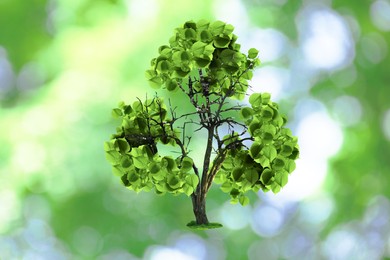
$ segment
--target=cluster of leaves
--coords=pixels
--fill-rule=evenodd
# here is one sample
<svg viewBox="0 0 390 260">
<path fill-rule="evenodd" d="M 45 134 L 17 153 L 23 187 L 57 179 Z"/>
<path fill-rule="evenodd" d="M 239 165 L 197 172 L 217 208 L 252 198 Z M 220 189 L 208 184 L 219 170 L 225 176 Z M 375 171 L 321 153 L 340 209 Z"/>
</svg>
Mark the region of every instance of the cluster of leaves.
<svg viewBox="0 0 390 260">
<path fill-rule="evenodd" d="M 168 118 L 166 107 L 162 99 L 158 97 L 141 102 L 139 99 L 131 105 L 127 105 L 121 102 L 118 108 L 113 109 L 112 113 L 114 117 L 122 119 L 121 126 L 117 128 L 117 133 L 112 135 L 110 141 L 105 142 L 104 146 L 107 160 L 111 163 L 114 174 L 120 177 L 125 186 L 137 192 L 142 190 L 149 191 L 155 188 L 156 194 L 163 194 L 167 192 L 174 194 L 186 193 L 189 197 L 196 188 L 199 182 L 198 178 L 193 172 L 193 160 L 187 156 L 180 156 L 176 158 L 169 156 L 160 156 L 157 149 L 157 143 L 175 145 L 180 142 L 178 129 L 174 129 L 172 119 Z"/>
<path fill-rule="evenodd" d="M 298 157 L 299 153 L 297 138 L 292 136 L 290 129 L 283 127 L 287 121 L 278 111 L 278 105 L 270 100 L 270 94 L 266 93 L 261 94 L 255 93 L 250 96 L 249 101 L 252 107 L 243 107 L 240 111 L 240 115 L 244 119 L 250 135 L 251 145 L 249 149 L 245 149 L 241 146 L 234 149 L 230 149 L 228 155 L 224 161 L 215 179 L 216 182 L 221 184 L 222 191 L 230 194 L 233 203 L 239 202 L 243 205 L 249 204 L 249 198 L 243 194 L 250 190 L 257 191 L 261 189 L 265 192 L 272 190 L 275 194 L 288 183 L 288 176 L 295 168 L 295 161 Z"/>
<path fill-rule="evenodd" d="M 164 86 L 169 91 L 174 91 L 182 87 L 188 77 L 195 76 L 193 73 L 200 70 L 206 74 L 203 81 L 195 81 L 192 87 L 195 92 L 204 92 L 204 84 L 207 84 L 207 93 L 223 93 L 241 100 L 243 99 L 248 88 L 248 82 L 253 75 L 251 70 L 260 64 L 260 60 L 257 57 L 258 51 L 253 48 L 249 50 L 247 55 L 240 52 L 240 44 L 236 43 L 237 37 L 233 32 L 234 26 L 218 21 L 212 23 L 202 20 L 196 23 L 191 21 L 187 22 L 181 27 L 176 29 L 174 34 L 169 41 L 170 45 L 164 45 L 159 47 L 159 56 L 151 61 L 151 69 L 146 71 L 146 75 L 152 87 L 157 88 Z"/>
</svg>

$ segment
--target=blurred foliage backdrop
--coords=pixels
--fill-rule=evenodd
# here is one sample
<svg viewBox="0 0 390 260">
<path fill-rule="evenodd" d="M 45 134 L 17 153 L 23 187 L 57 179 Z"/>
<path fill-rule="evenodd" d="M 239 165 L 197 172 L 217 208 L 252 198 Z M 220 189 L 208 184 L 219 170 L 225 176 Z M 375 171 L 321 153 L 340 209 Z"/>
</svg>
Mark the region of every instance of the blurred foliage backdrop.
<svg viewBox="0 0 390 260">
<path fill-rule="evenodd" d="M 207 0 L 189 1 L 167 0 L 31 0 L 1 0 L 0 8 L 0 259 L 381 259 L 390 257 L 390 192 L 389 186 L 390 162 L 390 0 L 355 1 L 329 0 Z M 299 137 L 302 154 L 286 188 L 278 195 L 260 193 L 252 198 L 251 206 L 230 205 L 227 197 L 215 187 L 208 195 L 209 219 L 224 224 L 223 229 L 194 233 L 184 225 L 193 218 L 190 200 L 186 197 L 158 196 L 152 193 L 136 194 L 125 189 L 111 173 L 110 165 L 104 159 L 103 143 L 113 131 L 116 124 L 111 118 L 111 109 L 121 100 L 128 102 L 153 92 L 147 85 L 144 74 L 151 58 L 157 54 L 157 47 L 167 42 L 174 28 L 191 19 L 196 21 L 202 18 L 223 20 L 234 25 L 244 52 L 251 47 L 259 49 L 263 64 L 256 72 L 252 84 L 255 90 L 270 92 L 290 119 L 289 125 Z"/>
</svg>

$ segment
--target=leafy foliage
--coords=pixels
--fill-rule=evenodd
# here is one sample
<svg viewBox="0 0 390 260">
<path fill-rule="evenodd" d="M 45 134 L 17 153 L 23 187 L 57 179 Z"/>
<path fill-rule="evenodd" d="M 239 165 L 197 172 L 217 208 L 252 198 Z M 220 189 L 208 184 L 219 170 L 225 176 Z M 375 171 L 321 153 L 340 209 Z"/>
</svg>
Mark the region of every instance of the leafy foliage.
<svg viewBox="0 0 390 260">
<path fill-rule="evenodd" d="M 253 48 L 249 50 L 248 56 L 240 52 L 240 44 L 236 43 L 237 36 L 233 34 L 233 26 L 219 21 L 212 23 L 202 20 L 197 23 L 190 21 L 185 23 L 182 28 L 176 28 L 174 36 L 170 37 L 169 45 L 163 45 L 159 47 L 159 56 L 151 61 L 151 69 L 146 72 L 146 76 L 150 84 L 154 89 L 163 86 L 169 91 L 175 91 L 183 85 L 191 76 L 195 76 L 197 71 L 207 72 L 207 76 L 205 75 L 202 82 L 196 81 L 192 87 L 197 91 L 202 90 L 202 85 L 207 84 L 206 92 L 211 93 L 223 93 L 229 96 L 242 100 L 248 88 L 248 82 L 252 77 L 252 69 L 260 64 L 260 60 L 257 57 L 258 51 Z"/>
<path fill-rule="evenodd" d="M 149 191 L 154 187 L 157 194 L 163 194 L 167 192 L 175 194 L 184 193 L 190 195 L 196 187 L 199 181 L 197 176 L 194 175 L 192 170 L 193 160 L 187 156 L 181 156 L 177 158 L 159 155 L 157 149 L 157 143 L 175 145 L 179 140 L 179 130 L 173 128 L 172 120 L 166 116 L 166 107 L 161 98 L 155 98 L 142 102 L 139 100 L 134 102 L 133 105 L 125 105 L 122 101 L 117 108 L 113 109 L 112 113 L 114 117 L 119 117 L 122 121 L 121 126 L 117 128 L 117 133 L 113 135 L 110 141 L 106 142 L 104 146 L 107 160 L 112 164 L 113 172 L 120 177 L 125 186 L 137 192 L 142 190 Z"/>
<path fill-rule="evenodd" d="M 240 100 L 244 99 L 250 86 L 248 82 L 253 76 L 252 70 L 260 64 L 257 50 L 253 48 L 249 50 L 247 55 L 240 52 L 240 45 L 236 42 L 237 36 L 233 34 L 233 26 L 219 21 L 212 23 L 202 20 L 197 23 L 189 21 L 175 31 L 168 44 L 159 47 L 159 56 L 151 61 L 151 68 L 145 72 L 151 87 L 157 89 L 162 87 L 170 92 L 181 91 L 186 94 L 194 109 L 190 113 L 178 115 L 175 108 L 167 108 L 162 99 L 157 96 L 143 102 L 139 99 L 131 105 L 120 103 L 118 108 L 113 109 L 112 115 L 122 121 L 116 132 L 105 145 L 106 158 L 112 165 L 114 173 L 120 177 L 124 185 L 135 191 L 149 191 L 154 188 L 157 194 L 171 193 L 176 194 L 184 193 L 192 198 L 197 227 L 207 227 L 208 222 L 205 210 L 205 197 L 213 182 L 221 184 L 221 190 L 230 194 L 233 203 L 249 204 L 249 198 L 244 195 L 249 190 L 257 191 L 261 189 L 265 192 L 272 190 L 275 194 L 288 183 L 288 176 L 295 168 L 295 161 L 299 154 L 297 138 L 292 136 L 291 130 L 284 128 L 286 120 L 279 112 L 277 104 L 271 101 L 270 93 L 253 93 L 249 98 L 250 107 L 231 103 L 233 99 Z M 202 170 L 200 173 L 189 153 L 188 146 L 192 136 L 186 133 L 186 124 L 196 124 L 199 130 L 204 129 L 208 133 Z M 178 146 L 181 152 L 176 158 L 159 154 L 156 144 Z M 212 161 L 212 152 L 216 153 Z"/>
<path fill-rule="evenodd" d="M 256 191 L 261 189 L 265 192 L 271 190 L 276 193 L 287 184 L 288 176 L 295 168 L 295 160 L 298 158 L 299 150 L 296 137 L 293 137 L 290 130 L 283 127 L 286 121 L 284 117 L 279 114 L 277 104 L 270 101 L 270 95 L 266 93 L 262 94 L 256 93 L 250 96 L 249 101 L 252 107 L 243 107 L 240 111 L 245 119 L 245 124 L 251 137 L 251 144 L 249 149 L 244 149 L 244 146 L 234 149 L 229 150 L 228 155 L 216 177 L 216 181 L 222 184 L 221 188 L 225 192 L 230 194 L 232 198 L 232 202 L 239 202 L 243 205 L 248 204 L 248 198 L 243 194 L 250 190 Z"/>
</svg>

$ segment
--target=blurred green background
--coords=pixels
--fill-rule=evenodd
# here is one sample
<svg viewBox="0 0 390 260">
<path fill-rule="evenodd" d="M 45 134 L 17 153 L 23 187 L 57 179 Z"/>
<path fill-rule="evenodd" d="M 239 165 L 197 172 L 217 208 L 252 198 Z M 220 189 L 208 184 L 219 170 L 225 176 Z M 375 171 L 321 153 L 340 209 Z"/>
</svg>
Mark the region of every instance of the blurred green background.
<svg viewBox="0 0 390 260">
<path fill-rule="evenodd" d="M 0 259 L 278 259 L 382 259 L 390 257 L 390 78 L 390 0 L 357 1 L 327 0 L 207 0 L 189 1 L 167 0 L 31 0 L 0 0 Z M 252 85 L 257 92 L 270 92 L 290 119 L 289 126 L 299 138 L 301 156 L 286 188 L 278 195 L 258 193 L 249 206 L 231 205 L 227 196 L 215 187 L 210 191 L 207 202 L 209 219 L 223 224 L 225 228 L 202 232 L 193 232 L 185 226 L 193 217 L 190 199 L 185 196 L 158 196 L 153 193 L 136 193 L 126 190 L 112 173 L 104 157 L 103 143 L 113 133 L 117 123 L 111 117 L 111 110 L 120 101 L 133 102 L 135 98 L 152 92 L 143 75 L 159 46 L 168 42 L 174 28 L 189 20 L 203 19 L 219 19 L 234 25 L 244 52 L 252 47 L 259 49 L 262 65 L 255 73 Z"/>
</svg>

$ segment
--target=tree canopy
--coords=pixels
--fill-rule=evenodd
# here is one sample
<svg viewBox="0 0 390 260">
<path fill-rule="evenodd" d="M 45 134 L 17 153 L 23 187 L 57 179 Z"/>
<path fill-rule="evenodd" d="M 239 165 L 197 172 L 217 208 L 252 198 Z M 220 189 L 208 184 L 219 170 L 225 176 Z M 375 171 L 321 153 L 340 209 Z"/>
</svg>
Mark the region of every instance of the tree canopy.
<svg viewBox="0 0 390 260">
<path fill-rule="evenodd" d="M 272 102 L 270 93 L 252 93 L 249 97 L 249 107 L 242 104 L 233 104 L 231 100 L 243 100 L 247 95 L 254 68 L 259 65 L 258 52 L 255 48 L 250 48 L 247 54 L 242 53 L 232 26 L 221 21 L 211 22 L 202 20 L 196 23 L 189 21 L 175 30 L 167 45 L 159 46 L 159 56 L 151 60 L 151 69 L 146 71 L 146 76 L 151 86 L 157 89 L 162 87 L 169 92 L 181 91 L 187 96 L 187 100 L 193 107 L 191 112 L 180 114 L 169 99 L 169 106 L 157 95 L 153 98 L 142 101 L 138 99 L 132 105 L 122 102 L 112 112 L 114 117 L 121 119 L 121 124 L 105 145 L 106 158 L 112 164 L 113 172 L 120 177 L 124 185 L 135 191 L 149 191 L 154 189 L 157 194 L 171 193 L 176 195 L 182 193 L 192 197 L 197 224 L 208 224 L 205 209 L 205 197 L 213 182 L 220 184 L 223 192 L 230 194 L 233 203 L 249 204 L 249 198 L 244 194 L 250 190 L 257 191 L 261 189 L 265 192 L 271 190 L 276 194 L 288 181 L 288 176 L 295 168 L 294 160 L 298 158 L 299 152 L 297 138 L 293 136 L 290 129 L 284 127 L 287 119 L 279 113 L 278 103 Z M 207 133 L 203 166 L 199 167 L 190 156 L 189 144 L 193 133 L 189 133 L 185 126 L 189 124 L 194 124 Z M 159 145 L 179 146 L 178 156 L 160 154 L 158 150 Z M 199 213 L 204 215 L 202 221 Z M 198 212 L 200 206 L 202 213 Z"/>
</svg>

